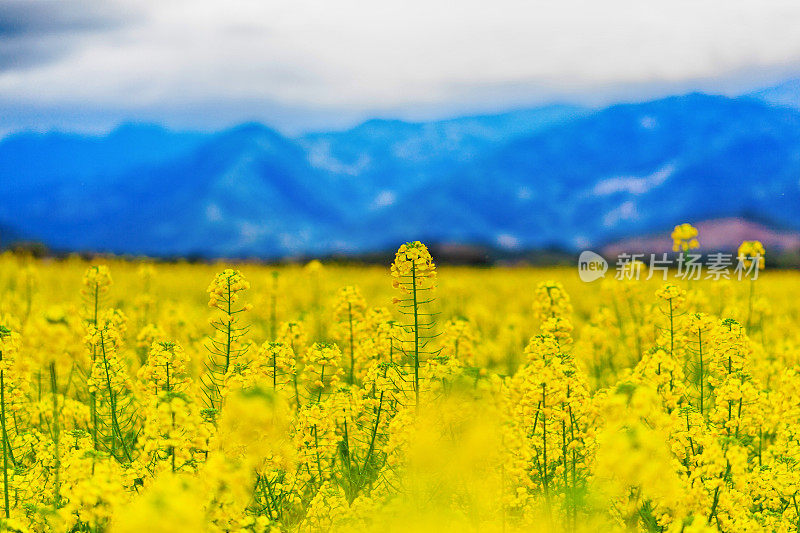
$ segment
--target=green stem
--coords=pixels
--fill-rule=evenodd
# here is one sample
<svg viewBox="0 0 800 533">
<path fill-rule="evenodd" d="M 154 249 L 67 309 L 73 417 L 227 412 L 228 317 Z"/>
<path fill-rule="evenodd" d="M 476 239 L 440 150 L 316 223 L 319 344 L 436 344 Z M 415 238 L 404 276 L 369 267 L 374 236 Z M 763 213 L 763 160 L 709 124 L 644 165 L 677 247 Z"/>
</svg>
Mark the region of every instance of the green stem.
<svg viewBox="0 0 800 533">
<path fill-rule="evenodd" d="M 272 357 L 273 379 L 273 391 L 276 391 L 277 387 L 277 350 L 273 346 L 272 353 Z"/>
<path fill-rule="evenodd" d="M 748 333 L 750 333 L 751 322 L 752 318 L 753 306 L 754 284 L 754 280 L 751 276 L 749 285 L 748 308 L 748 312 L 747 323 L 746 328 Z"/>
<path fill-rule="evenodd" d="M 98 451 L 98 426 L 97 411 L 96 392 L 90 392 L 90 414 L 92 425 L 92 432 L 93 446 L 94 450 Z M 93 304 L 93 310 L 92 325 L 97 329 L 98 321 L 99 297 L 99 284 L 95 283 L 94 287 Z M 96 358 L 96 346 L 92 345 L 92 366 Z"/>
<path fill-rule="evenodd" d="M 415 401 L 415 407 L 417 414 L 419 411 L 420 396 L 419 389 L 419 330 L 418 307 L 418 302 L 416 280 L 416 269 L 412 262 L 411 274 L 412 272 L 412 290 L 413 304 L 414 326 L 414 379 Z"/>
<path fill-rule="evenodd" d="M 348 303 L 349 334 L 350 354 L 349 384 L 354 384 L 354 342 L 353 323 L 352 304 Z"/>
<path fill-rule="evenodd" d="M 549 502 L 549 487 L 547 475 L 547 436 L 546 416 L 544 412 L 546 408 L 546 384 L 542 384 L 542 397 L 541 408 L 542 432 L 543 454 L 543 467 L 542 482 L 546 498 Z"/>
<path fill-rule="evenodd" d="M 700 381 L 699 385 L 700 391 L 699 407 L 701 416 L 703 416 L 704 412 L 704 365 L 702 347 L 702 331 L 698 329 L 698 337 L 699 359 L 699 377 Z"/>
<path fill-rule="evenodd" d="M 318 404 L 321 400 L 322 394 L 325 387 L 324 381 L 324 377 L 325 365 L 321 365 L 320 377 L 320 381 L 321 385 L 319 389 L 318 394 L 317 402 Z"/>
<path fill-rule="evenodd" d="M 51 361 L 49 366 L 50 371 L 52 398 L 53 439 L 55 451 L 54 455 L 55 461 L 55 472 L 54 495 L 53 505 L 54 509 L 58 509 L 60 501 L 60 432 L 57 394 L 58 392 L 56 371 L 55 362 Z"/>
<path fill-rule="evenodd" d="M 232 314 L 231 291 L 231 278 L 228 276 L 227 283 L 227 318 L 228 318 L 226 326 L 227 340 L 226 345 L 224 374 L 227 374 L 229 367 L 231 355 L 232 333 L 232 323 L 231 319 Z"/>
<path fill-rule="evenodd" d="M 674 313 L 672 299 L 669 300 L 670 314 L 670 356 L 674 356 Z"/>
<path fill-rule="evenodd" d="M 127 447 L 119 425 L 117 414 L 117 407 L 116 396 L 111 387 L 111 381 L 108 361 L 105 348 L 105 343 L 102 332 L 100 335 L 100 342 L 105 372 L 107 391 L 109 395 L 109 402 L 110 412 L 112 419 L 112 450 L 115 446 L 114 435 L 115 432 L 119 439 L 125 457 L 132 462 L 132 457 Z"/>
<path fill-rule="evenodd" d="M 380 395 L 378 409 L 377 409 L 375 425 L 371 435 L 371 439 L 367 454 L 366 454 L 361 472 L 365 470 L 373 452 L 375 447 L 375 443 L 379 425 L 383 401 L 384 394 L 383 390 Z"/>
<path fill-rule="evenodd" d="M 4 381 L 4 370 L 0 370 L 0 422 L 2 426 L 3 468 L 4 493 L 5 513 L 5 518 L 10 518 L 10 508 L 9 493 L 8 472 L 9 465 L 8 462 L 9 446 L 6 430 L 5 388 Z M 2 361 L 2 352 L 0 352 L 0 361 Z"/>
</svg>

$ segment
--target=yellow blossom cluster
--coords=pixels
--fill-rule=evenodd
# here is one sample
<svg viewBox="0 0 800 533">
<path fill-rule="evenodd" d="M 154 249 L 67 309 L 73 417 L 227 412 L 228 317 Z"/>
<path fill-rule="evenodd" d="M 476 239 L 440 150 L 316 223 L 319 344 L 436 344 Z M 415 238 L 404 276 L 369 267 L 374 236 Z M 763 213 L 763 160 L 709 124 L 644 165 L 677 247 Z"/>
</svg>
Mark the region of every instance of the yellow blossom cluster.
<svg viewBox="0 0 800 533">
<path fill-rule="evenodd" d="M 765 265 L 765 251 L 764 247 L 760 241 L 755 240 L 753 241 L 745 241 L 739 246 L 737 256 L 743 263 L 745 267 L 750 267 L 756 261 L 758 269 L 763 269 Z"/>
<path fill-rule="evenodd" d="M 231 306 L 237 301 L 239 293 L 250 288 L 249 282 L 243 277 L 239 271 L 231 269 L 227 269 L 215 276 L 207 290 L 209 294 L 209 307 L 216 307 L 222 310 L 231 310 Z"/>
<path fill-rule="evenodd" d="M 0 387 L 0 531 L 40 532 L 176 532 L 459 531 L 535 531 L 792 532 L 800 521 L 800 273 L 773 269 L 748 280 L 651 280 L 622 276 L 593 284 L 581 282 L 571 268 L 438 268 L 423 243 L 402 244 L 390 268 L 325 264 L 266 266 L 247 262 L 238 269 L 204 263 L 136 262 L 108 257 L 99 265 L 77 258 L 41 261 L 8 253 L 0 259 Z M 683 224 L 672 234 L 680 252 L 695 248 L 697 233 Z M 739 252 L 760 269 L 765 253 L 760 243 L 744 242 Z"/>
<path fill-rule="evenodd" d="M 689 250 L 699 248 L 698 235 L 698 231 L 695 227 L 688 223 L 684 223 L 676 226 L 671 234 L 671 237 L 673 241 L 673 251 L 677 252 L 679 251 L 686 252 Z"/>
<path fill-rule="evenodd" d="M 412 286 L 418 289 L 428 289 L 434 286 L 436 278 L 436 269 L 432 258 L 426 246 L 417 240 L 402 245 L 397 251 L 391 267 L 391 273 L 393 286 L 405 294 L 410 294 Z"/>
</svg>

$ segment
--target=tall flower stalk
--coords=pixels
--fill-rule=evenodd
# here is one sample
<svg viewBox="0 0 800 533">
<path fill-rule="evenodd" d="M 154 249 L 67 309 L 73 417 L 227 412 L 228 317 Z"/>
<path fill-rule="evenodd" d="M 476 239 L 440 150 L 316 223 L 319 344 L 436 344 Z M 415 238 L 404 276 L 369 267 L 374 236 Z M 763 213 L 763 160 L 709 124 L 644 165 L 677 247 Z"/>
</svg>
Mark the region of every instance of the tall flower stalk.
<svg viewBox="0 0 800 533">
<path fill-rule="evenodd" d="M 413 385 L 415 408 L 419 411 L 420 399 L 420 364 L 424 359 L 437 354 L 438 350 L 432 350 L 429 346 L 431 339 L 435 337 L 434 330 L 436 324 L 435 313 L 425 312 L 425 307 L 434 301 L 433 293 L 436 281 L 436 267 L 426 246 L 417 240 L 402 245 L 398 250 L 391 268 L 394 288 L 399 290 L 401 296 L 393 299 L 394 303 L 398 305 L 399 312 L 407 318 L 402 327 L 405 337 L 399 340 L 398 346 L 413 366 Z"/>
<path fill-rule="evenodd" d="M 83 286 L 81 293 L 84 300 L 87 328 L 97 327 L 100 307 L 107 294 L 112 283 L 111 276 L 107 266 L 103 265 L 89 267 L 83 276 Z M 98 424 L 96 391 L 90 390 L 89 394 L 91 431 L 94 450 L 98 450 Z M 90 365 L 94 365 L 97 355 L 96 345 L 91 345 L 90 350 Z"/>
<path fill-rule="evenodd" d="M 122 342 L 126 319 L 120 312 L 115 310 L 106 314 L 99 319 L 96 327 L 91 327 L 85 342 L 96 355 L 88 381 L 89 391 L 96 396 L 96 441 L 121 462 L 130 462 L 134 460 L 132 451 L 136 435 L 135 427 L 137 420 L 137 412 L 132 391 L 132 384 L 124 364 L 119 354 Z"/>
<path fill-rule="evenodd" d="M 3 461 L 3 489 L 5 518 L 10 518 L 10 499 L 9 472 L 14 462 L 12 452 L 12 448 L 8 434 L 7 421 L 8 411 L 7 400 L 7 380 L 9 376 L 9 371 L 14 362 L 15 355 L 19 352 L 20 336 L 5 326 L 0 326 L 0 427 L 2 443 Z"/>
<path fill-rule="evenodd" d="M 240 295 L 251 286 L 238 270 L 226 269 L 213 279 L 207 290 L 209 294 L 209 307 L 218 311 L 220 315 L 210 321 L 214 333 L 207 345 L 209 355 L 205 364 L 207 372 L 203 380 L 206 403 L 210 409 L 219 410 L 222 400 L 221 391 L 225 376 L 239 358 L 247 352 L 247 346 L 240 341 L 247 332 L 250 326 L 239 324 L 238 315 L 253 308 L 251 304 L 239 305 Z"/>
<path fill-rule="evenodd" d="M 363 327 L 363 323 L 366 310 L 366 302 L 358 288 L 354 286 L 348 286 L 340 289 L 334 312 L 334 319 L 337 325 L 336 330 L 336 337 L 346 348 L 349 359 L 348 366 L 348 383 L 352 385 L 355 381 L 356 356 L 355 358 L 357 337 L 359 332 Z"/>
<path fill-rule="evenodd" d="M 759 271 L 764 269 L 765 263 L 765 249 L 760 241 L 745 241 L 739 246 L 737 256 L 740 263 L 740 267 L 748 269 L 749 284 L 748 299 L 748 308 L 746 324 L 747 330 L 749 333 L 752 325 L 754 290 L 754 283 L 757 278 Z"/>
</svg>

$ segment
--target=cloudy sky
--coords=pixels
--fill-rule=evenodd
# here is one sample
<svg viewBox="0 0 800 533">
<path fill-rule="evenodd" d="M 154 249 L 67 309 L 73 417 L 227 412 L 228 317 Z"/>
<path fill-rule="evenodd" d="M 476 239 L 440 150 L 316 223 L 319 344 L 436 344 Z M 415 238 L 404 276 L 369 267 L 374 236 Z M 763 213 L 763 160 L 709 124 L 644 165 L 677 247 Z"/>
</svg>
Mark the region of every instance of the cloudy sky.
<svg viewBox="0 0 800 533">
<path fill-rule="evenodd" d="M 749 90 L 800 74 L 800 2 L 793 0 L 130 0 L 0 0 L 0 132 L 23 128 L 106 129 L 123 120 L 156 121 L 173 127 L 216 128 L 252 118 L 289 130 L 338 125 L 369 116 L 434 117 L 452 113 L 492 111 L 555 101 L 574 101 L 595 104 L 696 89 L 729 93 Z"/>
</svg>

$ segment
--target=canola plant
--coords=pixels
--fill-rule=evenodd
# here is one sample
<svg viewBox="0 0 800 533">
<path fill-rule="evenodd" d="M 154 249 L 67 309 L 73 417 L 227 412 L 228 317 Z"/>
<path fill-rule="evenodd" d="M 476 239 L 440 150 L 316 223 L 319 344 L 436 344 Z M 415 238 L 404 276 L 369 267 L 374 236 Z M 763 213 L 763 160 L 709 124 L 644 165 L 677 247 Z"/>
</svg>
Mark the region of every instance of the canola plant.
<svg viewBox="0 0 800 533">
<path fill-rule="evenodd" d="M 437 268 L 423 243 L 401 245 L 390 268 L 322 265 L 289 266 L 158 263 L 107 258 L 89 263 L 81 259 L 39 260 L 6 254 L 0 258 L 0 439 L 2 443 L 2 530 L 42 532 L 487 531 L 797 531 L 800 524 L 800 315 L 800 274 L 768 271 L 760 242 L 747 242 L 741 250 L 758 279 L 659 280 L 610 275 L 595 283 L 582 283 L 573 268 Z M 697 231 L 683 224 L 672 234 L 677 254 L 697 248 Z"/>
</svg>

